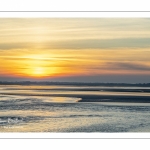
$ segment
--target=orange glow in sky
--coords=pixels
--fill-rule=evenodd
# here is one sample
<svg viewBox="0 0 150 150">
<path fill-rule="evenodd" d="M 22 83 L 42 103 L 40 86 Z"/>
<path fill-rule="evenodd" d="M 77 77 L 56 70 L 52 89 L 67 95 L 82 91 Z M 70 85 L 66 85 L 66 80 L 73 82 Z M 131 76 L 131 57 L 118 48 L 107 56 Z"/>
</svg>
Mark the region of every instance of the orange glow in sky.
<svg viewBox="0 0 150 150">
<path fill-rule="evenodd" d="M 78 76 L 121 75 L 150 75 L 150 42 L 149 44 L 150 36 L 150 21 L 147 19 L 125 19 L 93 18 L 75 18 L 70 19 L 64 18 L 58 19 L 46 18 L 20 19 L 11 18 L 9 19 L 1 18 L 0 31 L 0 77 L 4 76 L 40 78 L 51 77 Z"/>
</svg>

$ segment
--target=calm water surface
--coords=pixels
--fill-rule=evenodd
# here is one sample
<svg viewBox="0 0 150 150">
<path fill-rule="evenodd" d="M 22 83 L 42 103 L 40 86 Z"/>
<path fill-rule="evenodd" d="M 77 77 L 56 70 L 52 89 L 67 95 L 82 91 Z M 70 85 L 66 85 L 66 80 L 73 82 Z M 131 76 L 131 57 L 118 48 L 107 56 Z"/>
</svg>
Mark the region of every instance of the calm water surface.
<svg viewBox="0 0 150 150">
<path fill-rule="evenodd" d="M 0 86 L 0 132 L 150 132 L 150 103 L 130 103 L 108 102 L 77 102 L 82 99 L 76 95 L 71 97 L 67 96 L 60 97 L 62 96 L 50 96 L 46 95 L 55 93 L 59 95 L 61 93 L 77 95 L 79 94 L 90 95 L 90 94 L 103 95 L 103 94 L 110 95 L 149 95 L 150 93 L 124 92 L 116 92 L 101 90 L 109 88 L 115 89 L 118 87 L 88 87 L 66 86 L 14 86 Z M 76 89 L 90 89 L 94 88 L 99 89 L 99 91 L 79 91 L 81 90 L 76 91 Z M 120 87 L 124 89 L 133 88 L 131 87 Z M 140 89 L 140 87 L 134 87 L 136 89 Z M 73 89 L 71 92 L 67 89 Z M 11 93 L 15 95 L 8 95 Z M 60 90 L 65 88 L 66 90 Z M 23 95 L 18 95 L 21 93 Z M 30 95 L 34 94 L 34 96 Z"/>
</svg>

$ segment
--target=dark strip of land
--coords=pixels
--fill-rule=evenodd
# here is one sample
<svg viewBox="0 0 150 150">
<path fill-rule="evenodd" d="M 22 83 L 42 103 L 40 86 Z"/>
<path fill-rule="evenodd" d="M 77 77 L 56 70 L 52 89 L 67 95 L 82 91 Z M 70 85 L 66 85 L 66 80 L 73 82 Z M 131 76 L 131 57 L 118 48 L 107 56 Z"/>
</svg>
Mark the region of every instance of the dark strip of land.
<svg viewBox="0 0 150 150">
<path fill-rule="evenodd" d="M 150 89 L 146 89 L 142 88 L 138 89 L 128 89 L 114 88 L 116 89 L 110 88 L 111 89 L 107 88 L 46 88 L 42 89 L 41 87 L 41 89 L 37 88 L 31 88 L 31 90 L 43 91 L 47 90 L 45 91 L 56 91 L 54 90 L 61 91 L 101 91 L 116 92 L 139 92 L 137 93 L 142 92 L 150 93 Z M 6 90 L 30 90 L 30 88 L 26 89 L 28 88 L 19 88 L 21 89 L 17 88 L 6 88 Z"/>
<path fill-rule="evenodd" d="M 99 96 L 84 96 L 81 98 L 83 99 L 78 102 L 124 102 L 139 103 L 150 103 L 150 96 L 122 96 L 118 95 L 116 96 L 112 95 L 106 96 L 107 95 L 103 95 Z"/>
<path fill-rule="evenodd" d="M 0 85 L 68 85 L 77 86 L 75 85 L 84 86 L 112 86 L 110 87 L 117 86 L 124 86 L 124 87 L 129 86 L 136 87 L 134 86 L 146 87 L 150 87 L 150 83 L 137 83 L 133 84 L 127 83 L 94 83 L 78 82 L 39 82 L 27 81 L 11 82 L 4 81 L 0 81 Z"/>
</svg>

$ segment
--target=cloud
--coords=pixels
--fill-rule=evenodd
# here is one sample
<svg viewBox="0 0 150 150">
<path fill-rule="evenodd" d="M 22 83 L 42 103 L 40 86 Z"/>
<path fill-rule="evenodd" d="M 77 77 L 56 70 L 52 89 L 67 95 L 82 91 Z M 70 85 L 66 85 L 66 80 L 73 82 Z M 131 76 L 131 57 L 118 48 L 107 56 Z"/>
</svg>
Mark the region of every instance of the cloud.
<svg viewBox="0 0 150 150">
<path fill-rule="evenodd" d="M 47 49 L 108 49 L 113 48 L 111 49 L 118 48 L 150 48 L 150 38 L 119 38 L 117 39 L 81 39 L 77 40 L 77 39 L 52 41 L 40 43 L 38 42 L 18 43 L 0 43 L 0 49 L 3 50 L 20 49 L 24 49 L 28 48 L 33 49 L 35 48 L 40 49 L 44 48 Z"/>
<path fill-rule="evenodd" d="M 150 66 L 140 63 L 132 62 L 103 62 L 103 63 L 92 65 L 94 66 L 89 65 L 91 66 L 85 65 L 84 64 L 78 65 L 78 66 L 85 70 L 90 72 L 95 71 L 105 70 L 110 71 L 117 71 L 122 70 L 137 71 L 150 71 Z"/>
<path fill-rule="evenodd" d="M 0 50 L 7 50 L 18 49 L 22 49 L 29 48 L 33 47 L 33 44 L 31 43 L 9 43 L 11 42 L 7 43 L 8 42 L 4 43 L 0 43 Z"/>
<path fill-rule="evenodd" d="M 107 62 L 106 65 L 107 66 L 112 69 L 119 69 L 117 70 L 121 69 L 134 70 L 141 71 L 139 70 L 144 71 L 150 71 L 150 66 L 149 66 L 142 64 L 130 62 Z"/>
<path fill-rule="evenodd" d="M 101 49 L 118 48 L 146 48 L 150 47 L 150 38 L 122 38 L 118 39 L 92 39 L 76 40 L 60 41 L 57 43 L 47 44 L 46 47 L 49 48 L 50 48 L 51 45 L 54 48 L 59 49 L 63 48 L 61 49 Z"/>
</svg>

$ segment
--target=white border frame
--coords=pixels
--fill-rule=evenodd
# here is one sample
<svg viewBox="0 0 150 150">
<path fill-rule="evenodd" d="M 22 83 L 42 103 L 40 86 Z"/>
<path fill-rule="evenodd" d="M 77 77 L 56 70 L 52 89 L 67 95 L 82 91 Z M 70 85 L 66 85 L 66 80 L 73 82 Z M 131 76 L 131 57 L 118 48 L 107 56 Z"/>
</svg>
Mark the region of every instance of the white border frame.
<svg viewBox="0 0 150 150">
<path fill-rule="evenodd" d="M 84 12 L 80 11 L 81 12 L 73 11 L 61 11 L 57 12 L 51 11 L 53 12 L 45 11 L 35 11 L 29 12 L 21 11 L 15 12 L 17 11 L 12 12 L 14 11 L 2 12 L 4 11 L 0 12 L 0 18 L 149 18 L 150 16 L 150 11 L 148 12 L 130 12 L 118 11 L 119 12 L 104 11 L 100 12 L 92 11 L 87 12 L 89 11 Z"/>
</svg>

